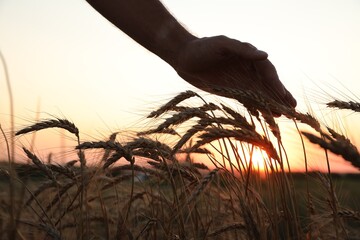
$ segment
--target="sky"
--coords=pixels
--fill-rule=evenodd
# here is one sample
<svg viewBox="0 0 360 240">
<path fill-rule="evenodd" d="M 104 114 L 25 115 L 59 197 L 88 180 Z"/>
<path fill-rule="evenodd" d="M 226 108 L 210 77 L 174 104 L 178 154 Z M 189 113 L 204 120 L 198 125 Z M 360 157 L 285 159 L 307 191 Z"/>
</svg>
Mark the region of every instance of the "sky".
<svg viewBox="0 0 360 240">
<path fill-rule="evenodd" d="M 114 131 L 125 132 L 129 129 L 137 129 L 142 127 L 142 121 L 147 114 L 180 92 L 189 89 L 195 89 L 180 78 L 170 66 L 135 42 L 101 16 L 84 1 L 66 0 L 0 0 L 0 49 L 6 60 L 14 98 L 16 130 L 35 122 L 36 118 L 49 118 L 53 116 L 69 119 L 77 125 L 81 132 L 84 140 L 104 139 Z M 356 0 L 215 0 L 163 0 L 164 5 L 190 32 L 199 37 L 223 35 L 250 43 L 269 53 L 269 58 L 275 65 L 282 81 L 298 101 L 298 110 L 307 112 L 309 104 L 319 119 L 332 127 L 339 128 L 356 142 L 358 116 L 349 112 L 341 113 L 326 110 L 324 104 L 334 98 L 346 100 L 356 100 L 360 90 L 359 58 L 360 54 L 360 2 Z M 0 66 L 0 123 L 5 130 L 10 130 L 9 115 L 9 101 L 6 82 L 4 76 L 4 69 Z M 61 138 L 61 131 L 43 135 L 36 138 L 36 150 L 40 152 L 43 150 L 54 151 L 61 145 L 66 145 Z M 290 147 L 296 150 L 301 142 L 292 135 L 295 131 L 293 126 L 288 128 L 286 119 L 278 119 L 285 124 L 285 130 Z M 347 171 L 352 169 L 343 164 L 339 159 L 336 164 Z M 20 145 L 32 140 L 19 138 Z M 4 141 L 0 140 L 0 149 L 4 150 Z M 315 170 L 318 164 L 315 160 L 313 166 Z"/>
</svg>

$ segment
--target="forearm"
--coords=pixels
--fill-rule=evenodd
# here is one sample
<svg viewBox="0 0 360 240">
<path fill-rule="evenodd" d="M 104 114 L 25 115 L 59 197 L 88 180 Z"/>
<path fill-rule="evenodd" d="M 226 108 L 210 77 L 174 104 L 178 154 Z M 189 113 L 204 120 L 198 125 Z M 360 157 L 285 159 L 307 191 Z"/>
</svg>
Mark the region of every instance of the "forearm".
<svg viewBox="0 0 360 240">
<path fill-rule="evenodd" d="M 187 31 L 166 9 L 159 0 L 87 0 L 98 12 L 133 39 L 147 49 L 160 57 L 174 67 L 176 67 L 176 61 L 179 51 L 187 42 L 196 38 Z"/>
</svg>

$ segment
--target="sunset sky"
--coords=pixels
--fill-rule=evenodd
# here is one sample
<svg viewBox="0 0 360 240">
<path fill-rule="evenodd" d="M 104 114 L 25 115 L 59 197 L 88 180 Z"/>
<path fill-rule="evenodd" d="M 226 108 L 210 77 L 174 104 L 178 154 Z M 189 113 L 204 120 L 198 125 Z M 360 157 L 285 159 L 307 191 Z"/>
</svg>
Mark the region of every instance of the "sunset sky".
<svg viewBox="0 0 360 240">
<path fill-rule="evenodd" d="M 80 129 L 84 140 L 103 139 L 113 132 L 118 131 L 134 130 L 141 128 L 144 116 L 180 92 L 189 89 L 195 89 L 180 78 L 170 66 L 135 42 L 119 30 L 113 26 L 84 1 L 66 0 L 0 0 L 0 49 L 6 59 L 15 102 L 15 122 L 17 130 L 32 123 L 40 111 L 40 119 L 55 116 L 72 120 Z M 199 37 L 218 35 L 224 35 L 251 43 L 260 49 L 268 52 L 269 58 L 277 68 L 280 78 L 298 101 L 298 109 L 306 113 L 309 103 L 315 114 L 320 120 L 341 131 L 357 142 L 359 115 L 348 112 L 340 114 L 334 111 L 327 111 L 324 104 L 334 98 L 359 101 L 360 85 L 360 0 L 305 0 L 301 1 L 267 0 L 163 0 L 164 4 L 189 31 Z M 5 130 L 9 131 L 9 99 L 2 65 L 0 65 L 0 123 Z M 286 143 L 294 154 L 301 148 L 299 137 L 295 135 L 295 127 L 287 120 L 280 118 Z M 36 139 L 37 151 L 58 149 L 61 144 L 60 132 L 52 132 Z M 335 160 L 334 165 L 337 170 L 346 171 L 353 169 L 344 165 L 341 160 Z M 5 151 L 4 141 L 0 138 L 0 154 Z M 314 169 L 320 166 L 318 159 L 314 159 L 312 165 Z M 301 156 L 294 166 L 303 166 Z M 19 138 L 19 143 L 29 141 L 24 138 Z"/>
</svg>

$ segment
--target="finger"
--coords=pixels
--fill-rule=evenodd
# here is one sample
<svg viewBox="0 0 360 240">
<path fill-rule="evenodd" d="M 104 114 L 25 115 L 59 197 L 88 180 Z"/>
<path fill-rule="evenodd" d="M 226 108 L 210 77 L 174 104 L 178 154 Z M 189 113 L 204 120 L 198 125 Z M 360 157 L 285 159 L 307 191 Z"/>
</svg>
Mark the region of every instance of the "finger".
<svg viewBox="0 0 360 240">
<path fill-rule="evenodd" d="M 265 89 L 268 94 L 274 96 L 276 100 L 277 99 L 283 101 L 284 104 L 289 106 L 295 108 L 297 104 L 296 100 L 292 95 L 284 86 L 279 79 L 277 72 L 274 66 L 269 60 L 265 60 L 265 61 L 254 62 L 255 67 L 258 72 L 260 76 L 260 78 L 264 85 L 266 89 Z"/>
<path fill-rule="evenodd" d="M 259 60 L 263 60 L 267 59 L 268 55 L 266 52 L 259 50 L 255 47 L 249 43 L 243 42 L 233 39 L 229 39 L 229 40 L 225 47 L 229 54 L 233 54 L 238 56 L 241 58 L 257 61 Z"/>
<path fill-rule="evenodd" d="M 277 72 L 273 64 L 268 60 L 264 60 L 262 61 L 258 61 L 254 62 L 254 65 L 256 70 L 260 77 L 260 79 L 268 92 L 273 95 L 277 95 L 281 100 L 285 97 L 286 91 L 284 86 L 279 79 Z"/>
<path fill-rule="evenodd" d="M 297 106 L 297 102 L 296 100 L 288 90 L 286 90 L 285 100 L 289 105 L 291 107 L 295 108 Z"/>
</svg>

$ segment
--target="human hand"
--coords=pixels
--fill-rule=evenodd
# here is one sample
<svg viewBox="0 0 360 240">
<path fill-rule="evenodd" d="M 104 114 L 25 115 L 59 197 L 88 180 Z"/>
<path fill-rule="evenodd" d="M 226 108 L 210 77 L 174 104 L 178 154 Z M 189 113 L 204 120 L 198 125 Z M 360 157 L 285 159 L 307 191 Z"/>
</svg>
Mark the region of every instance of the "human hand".
<svg viewBox="0 0 360 240">
<path fill-rule="evenodd" d="M 223 88 L 247 90 L 266 95 L 270 98 L 287 106 L 295 108 L 297 103 L 291 94 L 280 81 L 274 65 L 267 59 L 268 55 L 265 52 L 258 50 L 250 44 L 231 39 L 225 36 L 217 36 L 215 37 L 195 39 L 186 44 L 184 48 L 180 50 L 175 69 L 181 77 L 191 84 L 205 91 L 228 97 L 232 97 L 224 93 L 214 92 L 214 88 Z"/>
</svg>

